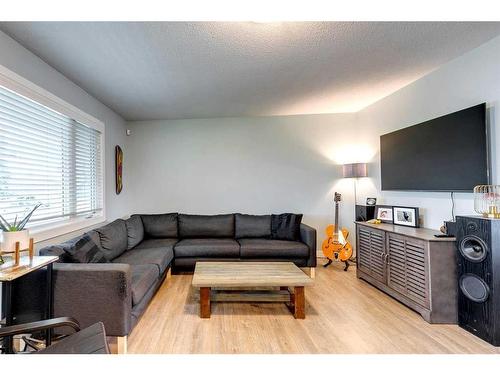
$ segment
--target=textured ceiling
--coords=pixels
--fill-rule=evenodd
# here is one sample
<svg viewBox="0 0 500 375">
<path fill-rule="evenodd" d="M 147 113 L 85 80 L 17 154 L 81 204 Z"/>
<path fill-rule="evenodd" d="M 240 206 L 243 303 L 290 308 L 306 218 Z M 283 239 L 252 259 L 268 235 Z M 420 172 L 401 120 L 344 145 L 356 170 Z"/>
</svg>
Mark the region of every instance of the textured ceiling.
<svg viewBox="0 0 500 375">
<path fill-rule="evenodd" d="M 500 23 L 445 23 L 315 22 L 311 23 L 289 22 L 278 23 L 166 22 L 155 23 L 87 22 L 2 22 L 0 28 L 5 32 L 59 71 L 128 120 L 195 118 L 349 112 L 356 111 L 382 98 L 433 70 L 437 67 L 500 34 Z"/>
</svg>

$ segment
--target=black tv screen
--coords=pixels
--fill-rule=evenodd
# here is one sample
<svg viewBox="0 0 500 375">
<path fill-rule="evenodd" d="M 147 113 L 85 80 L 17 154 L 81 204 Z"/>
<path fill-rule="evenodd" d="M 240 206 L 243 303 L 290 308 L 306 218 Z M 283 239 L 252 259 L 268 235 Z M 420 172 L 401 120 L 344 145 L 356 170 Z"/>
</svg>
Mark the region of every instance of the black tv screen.
<svg viewBox="0 0 500 375">
<path fill-rule="evenodd" d="M 486 104 L 479 105 L 380 136 L 381 172 L 382 190 L 449 191 L 472 191 L 475 185 L 489 184 L 488 140 L 486 122 Z"/>
</svg>

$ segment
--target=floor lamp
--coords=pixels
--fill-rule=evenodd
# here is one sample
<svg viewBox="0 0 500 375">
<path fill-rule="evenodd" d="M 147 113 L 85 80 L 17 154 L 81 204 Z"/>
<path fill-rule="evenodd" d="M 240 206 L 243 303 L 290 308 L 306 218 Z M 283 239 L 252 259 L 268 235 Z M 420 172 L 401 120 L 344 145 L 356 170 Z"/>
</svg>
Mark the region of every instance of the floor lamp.
<svg viewBox="0 0 500 375">
<path fill-rule="evenodd" d="M 349 164 L 343 164 L 343 178 L 354 178 L 354 208 L 356 212 L 357 196 L 357 179 L 361 177 L 367 177 L 367 163 L 353 163 Z M 352 260 L 355 261 L 356 257 L 354 254 Z M 354 248 L 356 251 L 355 247 Z"/>
<path fill-rule="evenodd" d="M 361 177 L 367 177 L 367 164 L 365 163 L 354 163 L 350 164 L 344 164 L 343 167 L 343 177 L 346 178 L 353 178 L 354 180 L 354 205 L 358 204 L 357 203 L 357 195 L 356 197 L 357 191 L 357 179 Z"/>
</svg>

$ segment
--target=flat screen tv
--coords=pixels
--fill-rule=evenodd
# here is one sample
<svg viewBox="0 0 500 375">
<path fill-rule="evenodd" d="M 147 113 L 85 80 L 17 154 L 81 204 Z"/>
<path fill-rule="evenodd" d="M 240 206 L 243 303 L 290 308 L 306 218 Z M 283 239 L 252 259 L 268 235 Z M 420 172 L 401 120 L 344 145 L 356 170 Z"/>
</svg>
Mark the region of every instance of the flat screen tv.
<svg viewBox="0 0 500 375">
<path fill-rule="evenodd" d="M 484 103 L 475 106 L 380 136 L 381 176 L 382 190 L 425 191 L 472 191 L 475 185 L 490 183 L 490 179 L 488 155 L 488 138 L 486 122 L 486 105 Z"/>
</svg>

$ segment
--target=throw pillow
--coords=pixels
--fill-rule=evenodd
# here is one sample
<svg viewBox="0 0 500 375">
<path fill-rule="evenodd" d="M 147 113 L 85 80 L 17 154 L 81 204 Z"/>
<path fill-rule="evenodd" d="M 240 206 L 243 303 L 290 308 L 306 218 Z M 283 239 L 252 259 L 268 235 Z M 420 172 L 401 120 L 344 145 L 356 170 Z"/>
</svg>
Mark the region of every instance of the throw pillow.
<svg viewBox="0 0 500 375">
<path fill-rule="evenodd" d="M 104 254 L 95 242 L 91 238 L 88 234 L 84 234 L 81 238 L 76 241 L 73 246 L 65 248 L 64 249 L 70 260 L 74 263 L 106 263 L 109 261 L 105 258 Z"/>
<path fill-rule="evenodd" d="M 127 235 L 128 239 L 127 246 L 127 250 L 131 249 L 138 245 L 144 238 L 144 229 L 142 221 L 140 216 L 133 216 L 128 219 L 125 222 L 127 230 Z"/>
<path fill-rule="evenodd" d="M 271 215 L 271 239 L 294 241 L 300 240 L 300 226 L 303 214 L 282 213 L 284 214 L 274 215 L 276 214 Z"/>
</svg>

